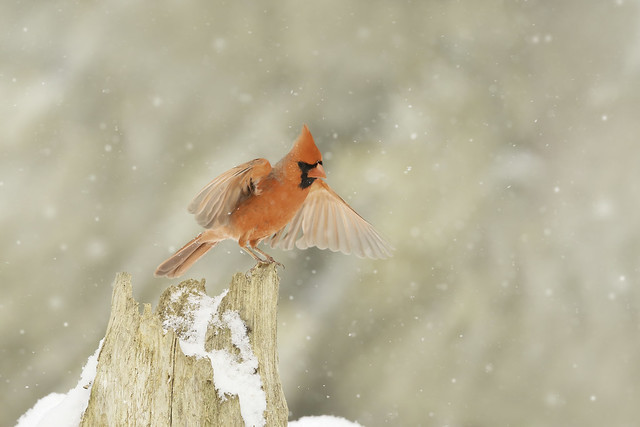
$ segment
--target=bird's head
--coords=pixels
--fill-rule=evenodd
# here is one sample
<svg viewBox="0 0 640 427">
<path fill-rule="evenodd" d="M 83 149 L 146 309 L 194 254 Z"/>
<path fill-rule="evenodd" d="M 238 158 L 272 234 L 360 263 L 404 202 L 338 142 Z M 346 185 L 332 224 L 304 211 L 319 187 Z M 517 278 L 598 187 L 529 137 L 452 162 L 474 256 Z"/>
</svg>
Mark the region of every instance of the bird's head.
<svg viewBox="0 0 640 427">
<path fill-rule="evenodd" d="M 300 171 L 300 188 L 304 189 L 309 187 L 317 178 L 327 178 L 322 163 L 322 156 L 314 141 L 312 136 L 306 125 L 303 125 L 302 130 L 293 147 L 289 155 L 297 164 Z"/>
</svg>

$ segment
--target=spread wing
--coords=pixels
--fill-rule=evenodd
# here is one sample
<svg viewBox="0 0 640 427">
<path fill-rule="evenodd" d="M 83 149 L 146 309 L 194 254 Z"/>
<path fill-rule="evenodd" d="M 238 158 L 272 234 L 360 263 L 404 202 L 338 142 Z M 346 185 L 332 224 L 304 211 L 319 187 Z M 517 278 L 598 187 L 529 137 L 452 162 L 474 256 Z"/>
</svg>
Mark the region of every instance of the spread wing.
<svg viewBox="0 0 640 427">
<path fill-rule="evenodd" d="M 353 253 L 359 257 L 378 258 L 387 258 L 391 256 L 392 248 L 377 232 L 374 228 L 359 215 L 336 193 L 323 180 L 317 179 L 311 186 L 309 193 L 297 214 L 285 227 L 270 237 L 269 242 L 271 247 L 291 250 L 295 244 L 300 250 L 313 246 L 323 249 L 327 248 L 333 251 L 340 251 L 346 254 Z"/>
<path fill-rule="evenodd" d="M 233 212 L 239 203 L 251 195 L 260 193 L 258 185 L 261 179 L 267 176 L 272 169 L 270 163 L 265 159 L 256 159 L 249 162 L 239 165 L 215 178 L 197 194 L 188 206 L 188 211 L 194 215 L 198 224 L 207 229 L 227 224 L 229 215 Z"/>
</svg>

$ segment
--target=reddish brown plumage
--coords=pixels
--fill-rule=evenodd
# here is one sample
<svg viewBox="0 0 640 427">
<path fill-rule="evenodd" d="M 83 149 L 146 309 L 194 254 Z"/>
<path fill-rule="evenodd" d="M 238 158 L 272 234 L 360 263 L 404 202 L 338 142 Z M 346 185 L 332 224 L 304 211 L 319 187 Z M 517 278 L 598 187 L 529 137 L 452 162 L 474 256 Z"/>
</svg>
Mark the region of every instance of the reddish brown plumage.
<svg viewBox="0 0 640 427">
<path fill-rule="evenodd" d="M 322 162 L 322 157 L 307 127 L 303 126 L 302 131 L 288 154 L 272 168 L 266 159 L 257 159 L 238 166 L 217 177 L 201 190 L 189 205 L 189 210 L 206 230 L 187 244 L 159 266 L 155 272 L 156 276 L 178 277 L 218 242 L 227 239 L 233 239 L 258 262 L 275 262 L 273 258 L 256 247 L 262 241 L 268 241 L 272 247 L 291 249 L 295 243 L 301 249 L 312 246 L 374 258 L 390 257 L 391 249 L 372 227 L 354 211 L 320 178 L 326 178 Z M 263 255 L 263 260 L 256 253 Z"/>
</svg>

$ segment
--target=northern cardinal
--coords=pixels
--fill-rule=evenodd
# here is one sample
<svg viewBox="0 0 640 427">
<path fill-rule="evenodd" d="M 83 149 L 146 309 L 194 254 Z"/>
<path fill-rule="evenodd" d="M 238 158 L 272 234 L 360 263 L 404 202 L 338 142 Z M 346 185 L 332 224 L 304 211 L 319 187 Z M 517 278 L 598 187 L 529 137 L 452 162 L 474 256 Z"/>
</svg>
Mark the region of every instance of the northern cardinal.
<svg viewBox="0 0 640 427">
<path fill-rule="evenodd" d="M 312 246 L 374 259 L 391 257 L 391 248 L 372 226 L 361 217 L 321 179 L 326 178 L 321 155 L 306 124 L 289 153 L 273 167 L 266 159 L 259 158 L 240 165 L 220 175 L 204 187 L 189 204 L 188 211 L 194 215 L 197 222 L 206 229 L 160 265 L 155 272 L 155 276 L 179 277 L 209 250 L 222 240 L 233 239 L 258 262 L 276 263 L 274 259 L 256 246 L 263 241 L 275 248 L 290 250 L 295 244 L 300 250 Z"/>
</svg>

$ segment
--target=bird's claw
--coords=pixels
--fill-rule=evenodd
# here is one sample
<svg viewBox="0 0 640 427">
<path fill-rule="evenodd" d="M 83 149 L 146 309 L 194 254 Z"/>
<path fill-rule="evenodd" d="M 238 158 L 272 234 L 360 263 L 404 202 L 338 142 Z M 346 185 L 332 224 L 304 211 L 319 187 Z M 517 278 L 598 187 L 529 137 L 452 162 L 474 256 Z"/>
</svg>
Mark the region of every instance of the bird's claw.
<svg viewBox="0 0 640 427">
<path fill-rule="evenodd" d="M 252 274 L 257 268 L 261 266 L 266 265 L 276 264 L 276 266 L 280 267 L 285 268 L 284 264 L 274 260 L 272 257 L 271 259 L 263 260 L 257 260 L 256 264 L 245 274 L 249 275 Z"/>
<path fill-rule="evenodd" d="M 271 259 L 270 261 L 269 259 L 269 263 L 276 264 L 276 266 L 281 267 L 283 269 L 285 269 L 285 265 L 279 262 L 274 260 L 275 259 Z"/>
<path fill-rule="evenodd" d="M 269 257 L 265 260 L 262 260 L 258 261 L 254 267 L 255 268 L 261 265 L 265 265 L 264 264 L 268 265 L 273 264 L 277 264 L 275 265 L 284 269 L 285 268 L 284 264 L 281 263 L 277 261 L 271 257 Z"/>
</svg>

